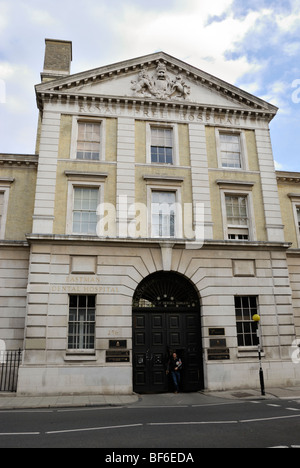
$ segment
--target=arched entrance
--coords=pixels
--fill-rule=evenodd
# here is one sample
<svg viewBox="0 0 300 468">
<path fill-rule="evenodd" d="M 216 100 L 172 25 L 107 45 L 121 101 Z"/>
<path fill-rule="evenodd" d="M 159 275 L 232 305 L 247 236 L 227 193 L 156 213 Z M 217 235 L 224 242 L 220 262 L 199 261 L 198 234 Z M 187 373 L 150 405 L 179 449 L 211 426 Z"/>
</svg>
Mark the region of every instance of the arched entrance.
<svg viewBox="0 0 300 468">
<path fill-rule="evenodd" d="M 181 372 L 181 390 L 186 392 L 199 390 L 203 388 L 203 374 L 202 343 L 200 317 L 200 302 L 197 292 L 192 284 L 183 276 L 174 272 L 157 272 L 149 276 L 142 281 L 135 292 L 133 300 L 133 387 L 136 393 L 151 393 L 166 392 L 172 389 L 170 379 L 166 374 L 167 363 L 171 353 L 176 351 L 183 362 L 183 368 Z"/>
</svg>

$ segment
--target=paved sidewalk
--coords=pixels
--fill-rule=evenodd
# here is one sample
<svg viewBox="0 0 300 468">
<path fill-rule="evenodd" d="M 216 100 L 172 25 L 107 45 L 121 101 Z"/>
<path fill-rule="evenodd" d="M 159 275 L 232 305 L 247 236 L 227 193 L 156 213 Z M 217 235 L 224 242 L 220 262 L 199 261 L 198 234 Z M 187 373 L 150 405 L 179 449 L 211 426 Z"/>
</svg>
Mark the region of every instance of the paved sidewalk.
<svg viewBox="0 0 300 468">
<path fill-rule="evenodd" d="M 279 387 L 266 389 L 266 395 L 262 397 L 260 389 L 231 390 L 214 392 L 207 391 L 191 393 L 183 393 L 175 394 L 171 393 L 148 395 L 139 395 L 135 394 L 129 395 L 86 395 L 30 396 L 20 396 L 16 394 L 8 393 L 0 393 L 0 410 L 50 408 L 59 408 L 105 406 L 118 406 L 137 405 L 141 406 L 198 405 L 224 400 L 278 399 L 295 399 L 300 400 L 300 387 L 292 387 L 282 388 Z"/>
<path fill-rule="evenodd" d="M 60 407 L 78 407 L 101 406 L 125 406 L 137 402 L 139 398 L 138 395 L 80 395 L 37 396 L 19 396 L 15 394 L 5 393 L 0 393 L 0 410 L 15 409 L 51 408 Z"/>
<path fill-rule="evenodd" d="M 235 399 L 254 399 L 258 398 L 263 399 L 300 399 L 300 386 L 296 386 L 292 387 L 269 387 L 265 389 L 265 396 L 261 396 L 261 390 L 259 389 L 230 390 L 226 391 L 214 392 L 207 392 L 206 395 L 217 396 L 222 398 Z"/>
</svg>

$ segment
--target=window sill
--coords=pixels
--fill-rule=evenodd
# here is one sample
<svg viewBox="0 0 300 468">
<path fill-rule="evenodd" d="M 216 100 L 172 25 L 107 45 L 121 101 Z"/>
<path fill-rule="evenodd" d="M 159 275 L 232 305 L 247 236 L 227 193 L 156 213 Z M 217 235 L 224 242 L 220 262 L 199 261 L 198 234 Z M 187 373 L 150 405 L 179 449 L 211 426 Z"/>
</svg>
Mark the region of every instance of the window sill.
<svg viewBox="0 0 300 468">
<path fill-rule="evenodd" d="M 91 350 L 77 350 L 73 352 L 69 350 L 65 353 L 64 360 L 67 361 L 96 361 L 97 359 L 95 351 Z"/>
<path fill-rule="evenodd" d="M 251 190 L 255 183 L 254 181 L 229 180 L 217 179 L 216 182 L 216 184 L 220 186 L 220 188 L 227 188 L 225 189 L 231 188 L 235 186 L 239 186 L 237 187 L 242 190 L 243 188 L 249 190 Z"/>
<path fill-rule="evenodd" d="M 242 348 L 238 348 L 237 357 L 240 358 L 249 358 L 258 357 L 258 348 L 256 347 L 246 347 Z M 262 350 L 261 355 L 263 358 L 265 355 L 265 354 Z"/>
<path fill-rule="evenodd" d="M 226 166 L 219 166 L 218 168 L 219 170 L 232 171 L 246 171 L 246 169 L 242 167 Z"/>
<path fill-rule="evenodd" d="M 178 176 L 157 175 L 154 175 L 146 174 L 147 175 L 143 175 L 143 179 L 147 181 L 153 182 L 158 181 L 163 181 L 177 183 L 183 183 L 185 179 L 185 177 Z"/>
<path fill-rule="evenodd" d="M 81 171 L 77 171 L 65 170 L 65 175 L 71 180 L 78 180 L 79 177 L 80 181 L 83 178 L 95 178 L 99 179 L 106 180 L 108 176 L 108 173 L 89 172 Z M 93 161 L 98 163 L 102 161 L 100 161 Z M 82 162 L 82 160 L 79 161 Z M 87 161 L 90 162 L 92 161 Z"/>
</svg>

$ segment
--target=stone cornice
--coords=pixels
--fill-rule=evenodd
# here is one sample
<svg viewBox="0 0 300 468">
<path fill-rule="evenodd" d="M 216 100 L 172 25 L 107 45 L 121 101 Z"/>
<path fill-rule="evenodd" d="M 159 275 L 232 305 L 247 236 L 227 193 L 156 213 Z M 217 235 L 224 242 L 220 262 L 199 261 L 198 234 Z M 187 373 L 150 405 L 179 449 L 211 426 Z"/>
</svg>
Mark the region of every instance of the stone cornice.
<svg viewBox="0 0 300 468">
<path fill-rule="evenodd" d="M 29 243 L 26 241 L 7 240 L 0 240 L 0 248 L 25 248 L 29 248 Z"/>
<path fill-rule="evenodd" d="M 38 165 L 39 156 L 38 155 L 16 154 L 0 154 L 0 168 L 1 166 L 18 167 L 22 166 L 29 167 L 35 167 L 35 169 Z"/>
<path fill-rule="evenodd" d="M 300 182 L 300 173 L 298 172 L 277 171 L 276 171 L 276 176 L 278 184 L 279 183 L 291 184 L 289 183 L 295 184 L 299 184 Z"/>
<path fill-rule="evenodd" d="M 69 92 L 45 91 L 37 94 L 37 103 L 39 110 L 43 110 L 45 103 L 74 104 L 79 106 L 79 111 L 83 113 L 93 113 L 92 108 L 96 110 L 102 107 L 104 108 L 104 113 L 108 115 L 108 108 L 114 108 L 116 116 L 122 110 L 129 110 L 142 109 L 147 112 L 151 111 L 163 113 L 171 110 L 175 112 L 199 114 L 206 114 L 204 120 L 209 123 L 222 124 L 214 119 L 219 116 L 226 119 L 234 119 L 236 118 L 262 120 L 269 122 L 274 118 L 275 113 L 265 109 L 241 107 L 237 108 L 229 104 L 225 106 L 215 106 L 187 101 L 172 101 L 158 100 L 150 98 L 142 98 L 134 96 L 101 96 L 97 95 L 80 93 L 70 90 Z"/>
<path fill-rule="evenodd" d="M 171 244 L 175 248 L 187 248 L 188 244 L 193 245 L 193 243 L 184 239 L 172 239 L 132 238 L 99 238 L 98 236 L 78 235 L 53 235 L 35 234 L 33 233 L 26 236 L 28 242 L 31 244 L 39 242 L 46 243 L 69 244 L 77 245 L 77 243 L 91 245 L 114 245 L 121 247 L 128 248 L 128 246 L 133 246 L 142 248 L 148 245 L 152 247 L 170 247 Z M 201 248 L 206 249 L 215 249 L 252 251 L 271 250 L 288 250 L 293 243 L 285 242 L 242 241 L 224 240 L 205 240 L 203 243 Z M 195 250 L 200 250 L 196 246 L 197 244 L 195 244 Z"/>
</svg>

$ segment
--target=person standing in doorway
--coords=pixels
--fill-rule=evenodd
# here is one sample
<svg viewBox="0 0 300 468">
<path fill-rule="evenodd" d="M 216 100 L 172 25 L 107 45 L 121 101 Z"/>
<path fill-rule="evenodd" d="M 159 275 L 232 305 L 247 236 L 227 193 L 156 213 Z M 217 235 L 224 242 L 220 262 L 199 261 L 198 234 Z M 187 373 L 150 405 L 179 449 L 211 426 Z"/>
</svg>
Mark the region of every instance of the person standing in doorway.
<svg viewBox="0 0 300 468">
<path fill-rule="evenodd" d="M 178 357 L 176 352 L 173 352 L 173 353 L 169 360 L 167 370 L 167 375 L 170 371 L 174 385 L 175 389 L 175 393 L 179 393 L 180 375 L 180 371 L 182 367 L 182 362 L 180 358 Z"/>
</svg>

